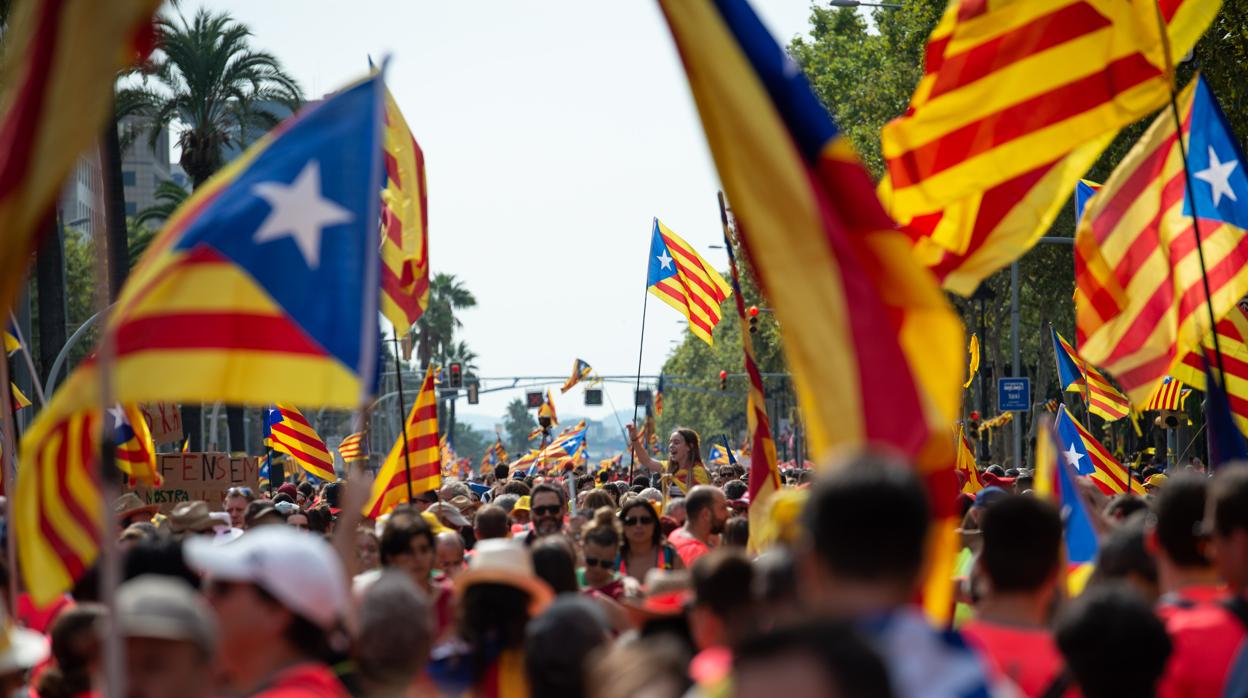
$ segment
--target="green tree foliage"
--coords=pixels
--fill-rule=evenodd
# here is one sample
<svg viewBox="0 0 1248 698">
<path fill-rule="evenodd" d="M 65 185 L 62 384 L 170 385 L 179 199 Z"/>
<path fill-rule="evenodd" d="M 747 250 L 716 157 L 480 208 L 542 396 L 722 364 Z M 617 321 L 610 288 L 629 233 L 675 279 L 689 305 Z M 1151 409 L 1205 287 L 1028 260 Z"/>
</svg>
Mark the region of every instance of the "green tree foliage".
<svg viewBox="0 0 1248 698">
<path fill-rule="evenodd" d="M 438 357 L 445 357 L 450 351 L 467 350 L 461 341 L 458 347 L 454 347 L 454 334 L 463 324 L 456 312 L 476 306 L 476 299 L 463 283 L 452 274 L 438 273 L 433 275 L 430 284 L 430 297 L 428 307 L 417 323 L 417 355 L 421 368 L 427 367 L 430 361 Z"/>
<path fill-rule="evenodd" d="M 293 112 L 301 105 L 301 91 L 293 78 L 286 74 L 275 56 L 250 46 L 251 29 L 227 15 L 201 8 L 190 21 L 180 15 L 176 19 L 162 18 L 157 21 L 157 54 L 143 70 L 143 82 L 117 91 L 117 115 L 132 114 L 147 117 L 150 140 L 154 146 L 159 129 L 177 121 L 185 127 L 178 138 L 182 167 L 197 187 L 223 166 L 227 147 L 245 145 L 249 139 L 275 126 L 281 119 L 272 106 L 281 104 Z"/>
<path fill-rule="evenodd" d="M 455 426 L 454 439 L 455 450 L 459 457 L 469 459 L 474 468 L 480 463 L 488 443 L 492 443 L 485 434 L 462 422 L 457 422 Z"/>
<path fill-rule="evenodd" d="M 160 182 L 154 193 L 155 203 L 139 212 L 135 218 L 136 223 L 157 228 L 170 218 L 177 209 L 190 195 L 189 191 L 172 181 L 167 180 Z"/>
<path fill-rule="evenodd" d="M 516 398 L 508 404 L 506 414 L 503 421 L 503 427 L 506 447 L 510 455 L 515 458 L 527 452 L 529 445 L 528 435 L 538 424 L 533 414 L 526 406 L 522 399 Z"/>
</svg>

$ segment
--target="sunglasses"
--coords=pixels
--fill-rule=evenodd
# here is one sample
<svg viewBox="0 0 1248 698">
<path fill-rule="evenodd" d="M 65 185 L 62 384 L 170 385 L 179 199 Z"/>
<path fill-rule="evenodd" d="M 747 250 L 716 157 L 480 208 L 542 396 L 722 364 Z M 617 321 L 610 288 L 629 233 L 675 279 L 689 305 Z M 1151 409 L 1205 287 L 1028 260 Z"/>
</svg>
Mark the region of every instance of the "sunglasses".
<svg viewBox="0 0 1248 698">
<path fill-rule="evenodd" d="M 639 525 L 652 525 L 656 522 L 652 517 L 629 517 L 624 519 L 623 520 L 623 524 L 628 527 Z"/>
<path fill-rule="evenodd" d="M 616 561 L 613 559 L 601 559 L 590 557 L 586 557 L 585 560 L 587 567 L 592 567 L 596 566 L 608 570 L 615 569 L 616 565 Z"/>
<path fill-rule="evenodd" d="M 248 487 L 232 487 L 226 490 L 226 497 L 240 495 L 246 497 L 254 497 L 252 490 Z"/>
<path fill-rule="evenodd" d="M 545 506 L 533 507 L 531 511 L 533 515 L 540 516 L 556 515 L 561 513 L 562 507 L 555 505 L 547 505 Z"/>
</svg>

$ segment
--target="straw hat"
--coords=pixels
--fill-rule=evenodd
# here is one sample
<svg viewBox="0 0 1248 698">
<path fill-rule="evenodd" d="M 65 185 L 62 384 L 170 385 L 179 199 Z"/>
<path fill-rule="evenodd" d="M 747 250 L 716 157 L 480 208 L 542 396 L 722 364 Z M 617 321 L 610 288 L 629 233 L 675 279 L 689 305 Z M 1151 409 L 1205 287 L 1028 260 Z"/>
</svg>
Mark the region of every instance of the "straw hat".
<svg viewBox="0 0 1248 698">
<path fill-rule="evenodd" d="M 174 534 L 188 532 L 200 533 L 212 530 L 217 525 L 206 502 L 201 501 L 179 503 L 171 513 L 169 519 L 171 530 Z"/>
<path fill-rule="evenodd" d="M 510 539 L 487 539 L 477 543 L 467 569 L 459 574 L 455 580 L 456 595 L 462 595 L 466 589 L 475 584 L 490 583 L 512 586 L 528 593 L 530 597 L 529 611 L 531 616 L 537 616 L 550 602 L 555 595 L 547 584 L 535 575 L 528 549 L 518 541 Z"/>
<path fill-rule="evenodd" d="M 144 513 L 155 514 L 159 508 L 157 504 L 147 504 L 137 495 L 133 492 L 126 492 L 115 500 L 114 505 L 114 514 L 119 519 L 123 519 L 135 514 Z"/>
</svg>

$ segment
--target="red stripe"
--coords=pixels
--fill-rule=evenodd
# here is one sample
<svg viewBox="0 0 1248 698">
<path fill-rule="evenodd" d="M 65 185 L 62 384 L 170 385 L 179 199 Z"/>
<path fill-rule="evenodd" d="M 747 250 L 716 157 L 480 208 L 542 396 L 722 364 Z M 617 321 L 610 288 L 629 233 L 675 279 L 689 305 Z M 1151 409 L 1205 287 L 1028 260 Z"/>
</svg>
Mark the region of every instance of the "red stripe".
<svg viewBox="0 0 1248 698">
<path fill-rule="evenodd" d="M 1206 263 L 1215 262 L 1206 269 L 1210 292 L 1216 295 L 1242 271 L 1248 261 L 1248 236 L 1240 234 L 1234 247 L 1220 259 L 1215 261 L 1206 257 Z M 1204 313 L 1205 297 L 1204 287 L 1200 279 L 1193 279 L 1193 283 L 1185 290 L 1179 300 L 1178 320 L 1180 324 L 1198 310 Z M 1192 246 L 1195 247 L 1195 233 L 1193 229 L 1191 235 L 1182 236 L 1190 239 Z M 1213 231 L 1205 227 L 1202 232 L 1206 241 Z M 1203 220 L 1203 223 L 1219 226 L 1220 222 Z"/>
<path fill-rule="evenodd" d="M 42 464 L 27 476 L 39 478 L 37 497 L 37 517 L 40 531 L 44 539 L 63 565 L 71 579 L 77 580 L 84 570 L 83 562 L 66 542 L 61 538 L 48 517 L 42 492 L 44 488 L 43 478 L 57 479 L 63 477 L 64 467 L 70 446 L 67 442 L 69 422 L 63 421 L 49 434 L 47 440 L 40 444 L 39 461 L 43 461 L 47 446 L 56 438 L 60 445 L 55 458 L 55 471 L 50 473 Z M 56 485 L 58 492 L 64 492 L 63 483 L 58 481 Z M 87 528 L 88 532 L 93 531 L 96 527 Z"/>
<path fill-rule="evenodd" d="M 405 491 L 409 473 L 414 476 L 410 479 L 415 482 L 436 477 L 441 474 L 440 464 L 436 463 L 429 463 L 431 464 L 413 465 L 410 469 L 405 469 L 401 470 L 394 475 L 388 483 L 385 491 L 388 492 L 397 488 Z"/>
<path fill-rule="evenodd" d="M 705 268 L 695 254 L 664 235 L 664 239 L 668 244 L 669 249 L 676 252 L 674 260 L 678 269 L 682 272 L 684 277 L 695 284 L 708 296 L 718 301 L 726 300 L 726 295 L 716 286 L 712 285 L 706 277 L 714 272 Z"/>
<path fill-rule="evenodd" d="M 1005 68 L 1056 46 L 1111 26 L 1112 22 L 1085 2 L 1075 2 L 1048 14 L 1036 18 L 1026 24 L 957 55 L 946 57 L 928 98 L 932 100 L 944 94 L 966 86 Z M 965 10 L 967 2 L 961 8 Z"/>
<path fill-rule="evenodd" d="M 690 296 L 686 295 L 682 289 L 678 290 L 674 289 L 669 279 L 654 284 L 651 288 L 658 289 L 666 295 L 676 300 L 683 302 L 686 306 L 686 316 L 691 325 L 695 325 L 709 334 L 713 331 L 714 326 L 709 324 L 694 313 L 689 307 Z"/>
<path fill-rule="evenodd" d="M 951 131 L 931 142 L 915 148 L 888 162 L 888 171 L 896 189 L 912 186 L 929 177 L 1014 140 L 1062 122 L 1110 102 L 1120 93 L 1159 75 L 1160 71 L 1143 56 L 1137 53 L 1119 59 L 1097 72 L 1003 109 L 967 125 Z"/>
<path fill-rule="evenodd" d="M 383 151 L 384 166 L 388 181 L 394 183 L 395 187 L 401 190 L 403 185 L 398 165 L 397 160 L 393 154 L 387 150 Z"/>
<path fill-rule="evenodd" d="M 301 445 L 306 446 L 322 451 L 327 451 L 322 442 L 312 437 L 300 433 L 282 424 L 276 424 L 271 427 L 271 432 L 283 438 L 278 439 L 279 443 L 297 450 Z"/>
<path fill-rule="evenodd" d="M 302 414 L 298 410 L 283 407 L 279 407 L 279 412 L 282 416 L 284 420 L 288 420 L 298 423 L 311 429 L 312 428 L 310 424 Z"/>
<path fill-rule="evenodd" d="M 5 153 L 3 165 L 0 169 L 0 201 L 8 197 L 27 181 L 31 170 L 36 164 L 31 162 L 40 131 L 39 126 L 44 117 L 44 103 L 48 93 L 50 72 L 55 67 L 59 67 L 55 56 L 62 19 L 64 0 L 45 0 L 39 3 L 34 22 L 34 34 L 31 38 L 28 54 L 19 58 L 14 56 L 14 65 L 25 67 L 20 86 L 16 86 L 14 100 L 8 111 L 8 117 L 0 125 L 0 153 Z"/>
<path fill-rule="evenodd" d="M 400 249 L 403 249 L 402 240 L 402 222 L 400 217 L 390 209 L 389 205 L 383 202 L 381 207 L 382 221 L 382 226 L 385 233 L 385 237 L 392 243 Z"/>
<path fill-rule="evenodd" d="M 405 285 L 399 277 L 395 275 L 388 265 L 381 264 L 381 282 L 382 290 L 399 309 L 403 312 L 409 323 L 414 323 L 421 315 L 419 300 L 422 293 L 418 290 L 414 292 L 409 292 L 405 289 Z M 410 263 L 404 263 L 404 276 L 411 274 Z"/>
<path fill-rule="evenodd" d="M 1144 156 L 1123 182 L 1115 189 L 1103 189 L 1097 198 L 1103 201 L 1096 217 L 1092 219 L 1091 224 L 1097 242 L 1103 244 L 1131 207 L 1144 193 L 1148 188 L 1154 187 L 1177 140 L 1177 134 L 1172 132 L 1155 149 Z"/>
<path fill-rule="evenodd" d="M 711 307 L 700 295 L 690 292 L 685 280 L 699 281 L 686 273 L 682 273 L 677 276 L 665 280 L 659 283 L 666 283 L 670 285 L 675 278 L 681 286 L 680 291 L 686 306 L 695 306 L 706 314 L 711 320 L 712 324 L 717 323 L 720 316 L 718 306 Z M 680 264 L 676 263 L 679 270 Z"/>
<path fill-rule="evenodd" d="M 301 328 L 281 315 L 263 315 L 241 311 L 233 313 L 215 312 L 149 315 L 126 320 L 118 329 L 116 349 L 118 360 L 148 351 L 217 349 L 250 350 L 329 357 L 325 351 L 308 337 Z"/>
</svg>

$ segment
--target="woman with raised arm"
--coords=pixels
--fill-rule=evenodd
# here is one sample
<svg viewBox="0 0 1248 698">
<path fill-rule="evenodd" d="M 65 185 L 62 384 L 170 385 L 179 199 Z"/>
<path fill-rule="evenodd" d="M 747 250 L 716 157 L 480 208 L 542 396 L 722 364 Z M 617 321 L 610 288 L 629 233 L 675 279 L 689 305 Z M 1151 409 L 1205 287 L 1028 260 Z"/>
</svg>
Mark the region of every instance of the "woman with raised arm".
<svg viewBox="0 0 1248 698">
<path fill-rule="evenodd" d="M 702 461 L 699 436 L 694 430 L 682 427 L 676 428 L 669 438 L 668 447 L 669 461 L 660 461 L 651 456 L 637 433 L 634 425 L 628 423 L 627 428 L 631 448 L 636 460 L 650 470 L 664 474 L 669 483 L 677 485 L 683 493 L 688 493 L 696 484 L 710 484 L 710 475 Z"/>
</svg>

